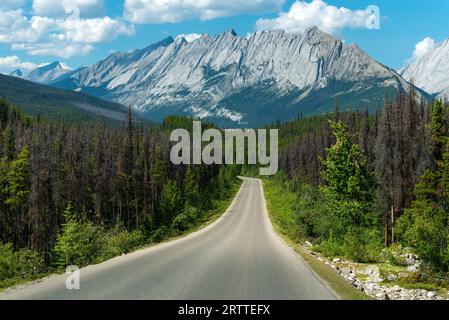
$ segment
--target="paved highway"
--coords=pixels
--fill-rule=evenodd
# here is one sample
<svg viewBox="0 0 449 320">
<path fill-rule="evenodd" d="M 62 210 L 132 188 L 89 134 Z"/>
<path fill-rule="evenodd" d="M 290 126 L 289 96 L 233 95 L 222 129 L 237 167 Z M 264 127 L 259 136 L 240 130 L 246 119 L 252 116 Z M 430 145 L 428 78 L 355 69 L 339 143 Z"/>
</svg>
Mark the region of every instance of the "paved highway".
<svg viewBox="0 0 449 320">
<path fill-rule="evenodd" d="M 243 178 L 244 182 L 233 202 L 223 216 L 207 227 L 184 238 L 137 251 L 133 253 L 115 258 L 101 264 L 87 267 L 80 271 L 80 290 L 66 290 L 66 275 L 51 276 L 39 282 L 0 293 L 0 299 L 194 299 L 290 299 L 338 299 L 328 287 L 311 270 L 300 257 L 277 236 L 269 220 L 261 182 L 257 179 Z"/>
</svg>

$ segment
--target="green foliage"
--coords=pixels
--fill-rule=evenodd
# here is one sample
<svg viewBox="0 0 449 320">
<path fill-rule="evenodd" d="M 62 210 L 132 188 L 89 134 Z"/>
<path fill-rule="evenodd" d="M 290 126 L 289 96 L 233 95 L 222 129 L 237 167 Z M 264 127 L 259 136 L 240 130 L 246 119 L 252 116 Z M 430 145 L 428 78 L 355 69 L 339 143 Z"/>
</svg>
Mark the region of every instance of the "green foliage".
<svg viewBox="0 0 449 320">
<path fill-rule="evenodd" d="M 102 245 L 102 239 L 101 234 L 91 222 L 83 222 L 76 219 L 73 212 L 73 209 L 70 204 L 64 212 L 65 222 L 63 225 L 62 232 L 58 237 L 54 249 L 55 257 L 56 255 L 55 266 L 63 268 L 70 265 L 75 265 L 79 267 L 85 266 L 95 261 L 101 253 Z"/>
<path fill-rule="evenodd" d="M 426 170 L 421 177 L 420 181 L 415 185 L 414 192 L 415 198 L 410 208 L 405 210 L 404 214 L 399 221 L 398 228 L 399 233 L 402 237 L 404 242 L 413 247 L 424 262 L 436 271 L 449 272 L 449 139 L 446 124 L 446 111 L 443 107 L 441 102 L 436 102 L 432 109 L 431 130 L 435 168 Z"/>
<path fill-rule="evenodd" d="M 346 235 L 345 234 L 343 249 L 344 247 L 344 256 L 348 257 L 353 260 L 357 262 L 362 262 L 367 263 L 376 262 L 380 260 L 380 253 L 383 247 L 382 244 L 382 234 L 378 229 L 374 229 L 351 227 Z"/>
<path fill-rule="evenodd" d="M 374 174 L 370 168 L 363 152 L 357 144 L 353 143 L 347 128 L 340 122 L 337 123 L 330 121 L 336 141 L 332 147 L 327 149 L 327 158 L 322 161 L 324 168 L 322 175 L 327 183 L 327 188 L 330 194 L 334 195 L 338 198 L 361 203 L 370 203 L 373 199 L 373 192 L 375 185 Z"/>
<path fill-rule="evenodd" d="M 349 132 L 341 122 L 331 123 L 336 142 L 332 147 L 327 149 L 327 158 L 322 161 L 324 169 L 322 175 L 327 184 L 320 189 L 325 204 L 322 216 L 317 219 L 316 229 L 321 238 L 326 240 L 333 236 L 337 241 L 348 242 L 351 238 L 351 227 L 360 228 L 371 227 L 376 224 L 375 216 L 372 212 L 373 195 L 375 188 L 375 183 L 374 176 L 368 164 L 362 151 L 357 144 L 352 142 Z"/>
<path fill-rule="evenodd" d="M 290 180 L 281 173 L 276 176 L 273 182 L 277 196 L 272 196 L 272 186 L 267 187 L 266 191 L 268 196 L 277 208 L 276 222 L 289 238 L 299 242 L 307 240 L 320 244 L 315 249 L 329 256 L 343 256 L 361 262 L 371 262 L 379 260 L 382 247 L 382 235 L 379 222 L 373 208 L 373 203 L 376 185 L 373 173 L 363 152 L 358 145 L 352 142 L 352 138 L 347 129 L 341 122 L 330 122 L 336 143 L 326 150 L 326 158 L 321 160 L 323 168 L 322 175 L 327 185 L 318 188 L 306 183 L 298 183 L 294 180 Z"/>
<path fill-rule="evenodd" d="M 64 90 L 49 86 L 40 85 L 32 82 L 21 79 L 0 74 L 0 97 L 5 97 L 12 103 L 20 107 L 23 112 L 31 116 L 43 116 L 50 119 L 62 119 L 68 122 L 79 123 L 94 123 L 99 121 L 108 124 L 119 125 L 121 121 L 117 120 L 117 116 L 125 118 L 126 114 L 126 110 L 122 105 L 110 102 L 88 95 L 70 90 Z M 0 103 L 0 121 L 2 116 L 2 107 Z"/>
<path fill-rule="evenodd" d="M 161 226 L 163 227 L 158 228 L 154 234 L 152 238 L 152 241 L 156 243 L 162 242 L 170 236 L 170 228 L 166 226 Z"/>
<path fill-rule="evenodd" d="M 176 230 L 183 232 L 189 229 L 195 225 L 198 221 L 201 216 L 201 215 L 198 209 L 193 207 L 187 207 L 181 214 L 177 215 L 173 222 L 173 228 Z"/>
<path fill-rule="evenodd" d="M 99 261 L 104 261 L 123 254 L 126 254 L 137 248 L 145 243 L 144 235 L 140 230 L 136 230 L 129 232 L 120 228 L 115 229 L 107 233 L 102 247 L 101 254 Z"/>
<path fill-rule="evenodd" d="M 29 193 L 30 193 L 31 176 L 30 161 L 30 156 L 28 148 L 23 148 L 19 154 L 18 159 L 13 161 L 9 164 L 9 168 L 6 175 L 7 184 L 3 191 L 7 196 L 4 202 L 6 204 L 13 210 L 19 209 L 26 201 Z"/>
<path fill-rule="evenodd" d="M 170 181 L 164 186 L 161 198 L 160 209 L 163 214 L 165 224 L 170 224 L 174 216 L 178 211 L 181 207 L 181 196 L 177 185 L 175 181 Z"/>
<path fill-rule="evenodd" d="M 432 156 L 436 159 L 441 159 L 443 151 L 446 141 L 445 141 L 448 134 L 447 112 L 441 100 L 437 100 L 432 106 L 431 113 L 431 120 L 430 127 L 431 131 L 432 149 Z"/>
<path fill-rule="evenodd" d="M 12 283 L 15 280 L 20 278 L 31 277 L 42 272 L 44 266 L 42 259 L 36 252 L 26 249 L 22 249 L 14 252 L 12 244 L 2 244 L 0 241 L 0 287 L 5 287 Z"/>
<path fill-rule="evenodd" d="M 443 188 L 441 178 L 438 174 L 426 170 L 421 180 L 415 188 L 415 194 L 417 199 L 413 202 L 410 209 L 406 209 L 398 224 L 398 232 L 402 237 L 404 242 L 412 246 L 423 261 L 427 262 L 431 267 L 438 271 L 449 271 L 449 232 L 448 209 L 447 204 L 449 193 L 449 189 Z"/>
<path fill-rule="evenodd" d="M 186 206 L 197 206 L 200 204 L 199 201 L 200 200 L 199 187 L 197 177 L 194 170 L 192 166 L 189 166 L 187 170 L 187 171 L 184 184 L 184 196 L 186 200 Z"/>
</svg>

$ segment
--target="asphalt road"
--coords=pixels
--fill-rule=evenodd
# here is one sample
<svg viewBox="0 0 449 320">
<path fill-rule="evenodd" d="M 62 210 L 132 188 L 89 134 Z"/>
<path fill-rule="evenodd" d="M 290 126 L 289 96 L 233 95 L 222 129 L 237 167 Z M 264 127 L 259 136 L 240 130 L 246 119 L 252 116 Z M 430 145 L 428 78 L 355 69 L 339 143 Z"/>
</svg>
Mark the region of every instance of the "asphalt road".
<svg viewBox="0 0 449 320">
<path fill-rule="evenodd" d="M 261 182 L 256 179 L 244 178 L 244 183 L 231 205 L 223 216 L 207 227 L 184 238 L 137 251 L 128 255 L 118 257 L 98 265 L 86 267 L 80 271 L 80 290 L 68 290 L 65 285 L 67 275 L 58 275 L 49 277 L 39 282 L 0 293 L 0 299 L 190 299 L 194 300 L 223 299 L 286 299 L 290 300 L 303 299 L 337 299 L 331 291 L 299 257 L 275 233 L 269 220 Z"/>
</svg>

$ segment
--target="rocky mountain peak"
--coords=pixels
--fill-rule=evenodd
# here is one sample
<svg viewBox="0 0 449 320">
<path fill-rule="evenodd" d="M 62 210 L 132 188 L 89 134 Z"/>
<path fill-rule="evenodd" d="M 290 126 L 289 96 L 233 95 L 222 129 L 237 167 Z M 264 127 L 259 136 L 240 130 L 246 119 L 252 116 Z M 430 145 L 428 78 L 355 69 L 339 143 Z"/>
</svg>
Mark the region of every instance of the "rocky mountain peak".
<svg viewBox="0 0 449 320">
<path fill-rule="evenodd" d="M 23 74 L 21 70 L 20 69 L 16 69 L 9 73 L 10 76 L 18 77 L 20 78 L 23 77 Z"/>
<path fill-rule="evenodd" d="M 287 119 L 301 112 L 306 115 L 333 108 L 335 95 L 347 96 L 346 101 L 355 107 L 363 100 L 363 107 L 370 103 L 375 109 L 381 105 L 385 90 L 395 91 L 407 84 L 396 72 L 378 63 L 355 45 L 344 46 L 341 40 L 314 27 L 296 35 L 282 30 L 258 31 L 246 37 L 238 36 L 233 29 L 214 36 L 204 36 L 195 41 L 187 42 L 183 37 L 167 38 L 144 49 L 109 57 L 85 69 L 76 72 L 54 86 L 88 92 L 102 98 L 132 106 L 157 120 L 162 120 L 167 114 L 187 114 L 216 120 L 220 123 L 265 124 L 276 118 Z"/>
</svg>

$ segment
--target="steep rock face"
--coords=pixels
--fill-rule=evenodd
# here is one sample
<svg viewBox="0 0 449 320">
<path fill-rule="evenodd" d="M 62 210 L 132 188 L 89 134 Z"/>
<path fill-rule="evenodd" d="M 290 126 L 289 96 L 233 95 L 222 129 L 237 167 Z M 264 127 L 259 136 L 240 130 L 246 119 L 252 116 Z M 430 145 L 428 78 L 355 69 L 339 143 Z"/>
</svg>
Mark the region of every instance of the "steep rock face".
<svg viewBox="0 0 449 320">
<path fill-rule="evenodd" d="M 408 80 L 413 79 L 415 85 L 425 90 L 426 92 L 444 97 L 444 96 L 449 97 L 449 39 L 437 44 L 437 45 L 421 58 L 415 61 L 401 70 L 400 72 L 403 77 Z"/>
<path fill-rule="evenodd" d="M 17 77 L 18 78 L 22 78 L 23 76 L 23 74 L 21 70 L 20 69 L 16 69 L 9 73 L 9 76 Z"/>
<path fill-rule="evenodd" d="M 379 107 L 385 93 L 392 94 L 399 89 L 404 89 L 407 84 L 396 72 L 376 62 L 355 45 L 345 46 L 342 41 L 315 28 L 310 28 L 302 34 L 289 34 L 281 30 L 257 32 L 247 37 L 240 37 L 232 30 L 216 36 L 204 36 L 189 43 L 183 38 L 168 38 L 147 48 L 130 53 L 116 53 L 94 65 L 74 73 L 67 78 L 56 82 L 55 86 L 89 93 L 99 97 L 132 106 L 158 120 L 169 114 L 188 114 L 212 120 L 221 125 L 257 126 L 278 120 L 286 120 L 300 113 L 307 114 L 330 111 L 337 95 L 345 108 Z"/>
<path fill-rule="evenodd" d="M 24 77 L 27 80 L 42 84 L 50 84 L 57 79 L 61 79 L 66 74 L 70 73 L 69 69 L 65 68 L 57 61 L 52 63 L 39 67 L 33 70 Z"/>
</svg>

